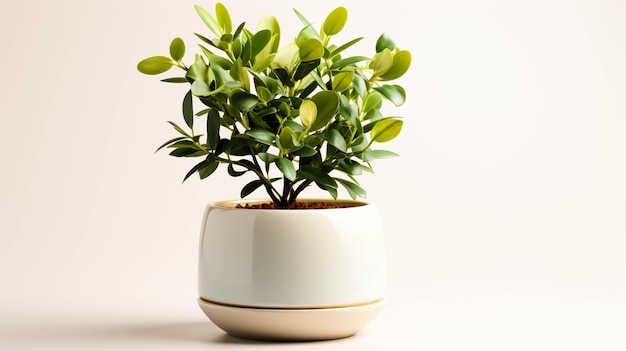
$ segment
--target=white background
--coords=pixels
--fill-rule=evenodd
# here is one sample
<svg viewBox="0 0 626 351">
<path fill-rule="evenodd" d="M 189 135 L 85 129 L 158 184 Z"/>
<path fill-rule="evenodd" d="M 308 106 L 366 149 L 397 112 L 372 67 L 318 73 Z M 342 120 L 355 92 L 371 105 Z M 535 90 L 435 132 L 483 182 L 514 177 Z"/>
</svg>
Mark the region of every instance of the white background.
<svg viewBox="0 0 626 351">
<path fill-rule="evenodd" d="M 396 113 L 406 118 L 402 135 L 389 145 L 402 157 L 376 163 L 376 175 L 361 178 L 369 199 L 380 206 L 387 234 L 388 286 L 387 308 L 356 337 L 332 342 L 293 344 L 256 343 L 226 336 L 208 321 L 196 305 L 196 259 L 199 224 L 205 202 L 237 197 L 242 184 L 222 171 L 207 181 L 180 182 L 190 164 L 152 151 L 173 134 L 165 120 L 180 120 L 180 104 L 185 87 L 161 83 L 136 71 L 136 62 L 151 55 L 167 54 L 169 41 L 177 35 L 188 41 L 187 63 L 196 42 L 192 32 L 209 33 L 194 12 L 193 1 L 120 1 L 3 1 L 0 5 L 0 211 L 0 348 L 6 350 L 217 350 L 222 349 L 371 350 L 626 350 L 626 3 L 620 0 L 468 1 L 227 1 L 235 22 L 247 21 L 253 28 L 262 15 L 274 14 L 282 24 L 284 43 L 300 27 L 293 6 L 318 25 L 335 6 L 346 5 L 351 16 L 338 42 L 366 36 L 356 55 L 370 50 L 381 31 L 387 31 L 401 47 L 414 53 L 411 71 L 398 82 L 406 88 L 410 100 Z"/>
</svg>

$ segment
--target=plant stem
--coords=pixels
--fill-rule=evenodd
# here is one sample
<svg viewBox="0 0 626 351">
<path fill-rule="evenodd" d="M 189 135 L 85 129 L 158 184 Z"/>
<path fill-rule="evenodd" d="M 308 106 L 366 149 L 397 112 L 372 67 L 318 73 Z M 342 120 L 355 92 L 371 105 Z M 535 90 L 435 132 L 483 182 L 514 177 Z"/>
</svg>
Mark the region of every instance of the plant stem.
<svg viewBox="0 0 626 351">
<path fill-rule="evenodd" d="M 297 198 L 301 192 L 309 186 L 313 181 L 313 180 L 308 179 L 303 181 L 296 189 L 291 192 L 290 196 L 289 203 L 294 203 Z"/>
</svg>

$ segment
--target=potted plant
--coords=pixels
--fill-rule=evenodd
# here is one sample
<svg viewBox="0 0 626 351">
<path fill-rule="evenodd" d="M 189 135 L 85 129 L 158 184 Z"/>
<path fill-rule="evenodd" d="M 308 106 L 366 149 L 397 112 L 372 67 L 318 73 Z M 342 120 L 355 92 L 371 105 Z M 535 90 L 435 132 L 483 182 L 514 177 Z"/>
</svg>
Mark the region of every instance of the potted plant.
<svg viewBox="0 0 626 351">
<path fill-rule="evenodd" d="M 171 41 L 169 56 L 152 56 L 138 63 L 138 71 L 151 75 L 164 73 L 174 67 L 182 70 L 181 76 L 163 79 L 164 82 L 189 84 L 190 88 L 182 100 L 183 123 L 168 122 L 179 135 L 157 148 L 168 149 L 171 156 L 200 159 L 185 175 L 183 181 L 196 174 L 201 179 L 209 178 L 218 168 L 224 168 L 233 177 L 254 176 L 243 184 L 240 195 L 243 200 L 219 201 L 207 204 L 202 225 L 199 265 L 199 304 L 208 317 L 228 333 L 242 337 L 296 340 L 312 340 L 338 338 L 354 334 L 375 316 L 384 299 L 384 254 L 382 226 L 376 205 L 358 199 L 367 194 L 355 178 L 365 172 L 373 172 L 371 161 L 396 156 L 393 152 L 377 148 L 378 144 L 393 140 L 400 132 L 403 124 L 401 117 L 388 117 L 381 112 L 384 104 L 402 105 L 406 98 L 405 89 L 390 82 L 402 76 L 411 65 L 410 51 L 399 49 L 390 37 L 384 34 L 379 37 L 371 56 L 345 55 L 362 37 L 337 45 L 330 41 L 346 24 L 348 12 L 343 6 L 333 9 L 318 30 L 299 11 L 293 10 L 304 26 L 287 45 L 279 45 L 284 36 L 277 20 L 271 16 L 263 17 L 255 32 L 246 28 L 245 22 L 234 28 L 228 9 L 217 2 L 214 15 L 196 4 L 196 12 L 214 35 L 214 39 L 198 34 L 200 51 L 191 65 L 184 64 L 185 44 L 179 37 Z M 302 199 L 303 191 L 314 185 L 328 193 L 332 199 Z M 259 187 L 266 191 L 266 200 L 244 200 Z M 339 191 L 348 193 L 352 200 L 340 200 Z"/>
</svg>

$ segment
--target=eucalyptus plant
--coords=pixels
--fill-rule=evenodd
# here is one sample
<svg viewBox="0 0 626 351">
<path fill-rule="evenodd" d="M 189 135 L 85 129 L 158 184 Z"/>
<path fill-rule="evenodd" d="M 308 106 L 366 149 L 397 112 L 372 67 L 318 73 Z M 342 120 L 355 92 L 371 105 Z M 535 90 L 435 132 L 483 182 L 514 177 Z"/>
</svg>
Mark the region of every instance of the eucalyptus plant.
<svg viewBox="0 0 626 351">
<path fill-rule="evenodd" d="M 169 121 L 178 136 L 166 142 L 157 149 L 170 149 L 170 156 L 202 158 L 185 174 L 183 182 L 196 173 L 202 179 L 209 177 L 222 165 L 227 167 L 228 174 L 235 177 L 253 173 L 254 179 L 243 186 L 240 194 L 243 198 L 262 186 L 278 208 L 290 208 L 306 188 L 314 184 L 337 199 L 339 186 L 343 187 L 352 198 L 365 197 L 366 193 L 355 178 L 364 172 L 374 172 L 370 161 L 396 156 L 394 152 L 374 147 L 398 137 L 403 124 L 402 118 L 384 116 L 380 110 L 386 100 L 397 107 L 406 101 L 405 89 L 399 85 L 389 83 L 405 74 L 411 64 L 411 53 L 406 50 L 400 50 L 388 35 L 382 34 L 378 39 L 371 56 L 346 56 L 345 51 L 363 39 L 359 37 L 339 45 L 332 44 L 331 39 L 343 29 L 348 17 L 347 8 L 339 7 L 330 12 L 318 31 L 299 11 L 293 9 L 303 26 L 293 41 L 280 47 L 281 31 L 278 20 L 272 16 L 263 17 L 255 32 L 246 28 L 245 22 L 234 28 L 229 11 L 222 3 L 216 3 L 214 15 L 197 4 L 194 9 L 215 37 L 211 39 L 201 34 L 195 34 L 200 41 L 199 50 L 190 66 L 183 63 L 185 44 L 181 38 L 172 39 L 168 56 L 153 56 L 139 62 L 137 67 L 140 72 L 151 75 L 164 73 L 174 67 L 181 69 L 184 74 L 178 77 L 166 78 L 162 82 L 191 84 L 182 101 L 183 126 Z"/>
</svg>

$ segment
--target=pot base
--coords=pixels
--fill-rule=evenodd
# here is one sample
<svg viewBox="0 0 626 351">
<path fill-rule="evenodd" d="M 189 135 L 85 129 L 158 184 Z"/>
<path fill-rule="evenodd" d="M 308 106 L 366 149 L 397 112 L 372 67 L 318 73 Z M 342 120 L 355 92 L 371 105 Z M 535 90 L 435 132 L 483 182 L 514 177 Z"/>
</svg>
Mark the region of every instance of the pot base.
<svg viewBox="0 0 626 351">
<path fill-rule="evenodd" d="M 251 339 L 266 340 L 299 341 L 329 340 L 348 337 L 355 334 L 374 318 L 383 306 L 383 300 L 361 305 L 331 308 L 279 308 L 245 307 L 232 306 L 214 303 L 198 297 L 198 302 L 200 307 L 210 320 L 227 333 L 233 336 Z"/>
</svg>

